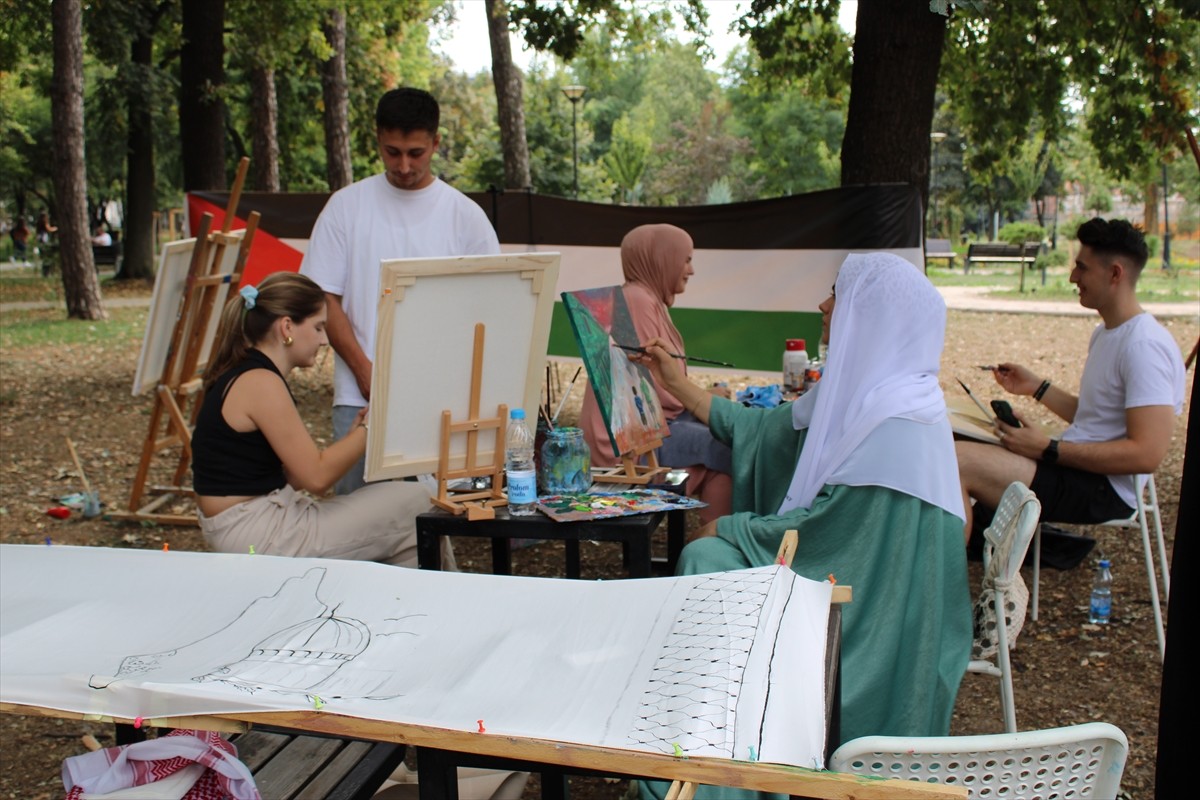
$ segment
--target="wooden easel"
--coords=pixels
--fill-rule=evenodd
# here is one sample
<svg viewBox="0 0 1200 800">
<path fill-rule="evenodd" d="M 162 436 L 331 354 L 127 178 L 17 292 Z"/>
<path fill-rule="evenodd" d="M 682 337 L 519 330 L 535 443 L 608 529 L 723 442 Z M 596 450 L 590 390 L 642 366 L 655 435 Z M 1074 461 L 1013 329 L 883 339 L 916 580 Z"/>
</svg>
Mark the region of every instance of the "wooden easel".
<svg viewBox="0 0 1200 800">
<path fill-rule="evenodd" d="M 620 466 L 599 470 L 592 468 L 592 480 L 597 483 L 612 483 L 642 485 L 647 485 L 657 476 L 669 472 L 671 468 L 659 466 L 656 451 L 662 444 L 662 438 L 657 438 L 642 446 L 636 447 L 628 453 L 622 454 Z M 641 465 L 640 461 L 645 456 L 646 463 Z"/>
<path fill-rule="evenodd" d="M 158 513 L 158 509 L 178 495 L 191 496 L 195 492 L 183 483 L 191 461 L 191 434 L 202 403 L 203 373 L 208 364 L 199 363 L 214 312 L 220 314 L 216 301 L 221 284 L 238 284 L 245 266 L 260 216 L 257 211 L 249 214 L 244 234 L 240 237 L 230 233 L 249 161 L 245 157 L 240 164 L 221 231 L 211 232 L 213 216 L 207 212 L 201 219 L 180 309 L 172 332 L 170 348 L 154 398 L 154 403 L 138 469 L 134 479 L 127 511 L 113 513 L 111 518 L 151 521 L 164 524 L 197 525 L 195 514 Z M 148 474 L 155 455 L 162 451 L 177 446 L 182 448 L 171 485 L 147 486 Z M 232 272 L 220 272 L 226 249 L 230 245 L 238 246 L 238 256 Z M 147 494 L 156 496 L 143 506 L 143 499 Z"/>
<path fill-rule="evenodd" d="M 495 508 L 507 505 L 507 497 L 501 489 L 505 446 L 506 423 L 508 410 L 505 404 L 497 406 L 497 417 L 482 419 L 479 415 L 485 333 L 485 326 L 479 322 L 475 325 L 468 416 L 466 420 L 454 422 L 448 409 L 442 412 L 438 468 L 436 474 L 438 493 L 432 500 L 436 506 L 457 515 L 466 512 L 468 521 L 495 519 Z M 450 469 L 450 445 L 452 435 L 466 433 L 466 451 L 464 467 L 456 469 Z M 495 442 L 491 464 L 478 464 L 478 437 L 487 430 L 494 430 Z M 450 480 L 479 477 L 491 477 L 491 488 L 487 490 L 455 489 L 448 486 Z"/>
</svg>

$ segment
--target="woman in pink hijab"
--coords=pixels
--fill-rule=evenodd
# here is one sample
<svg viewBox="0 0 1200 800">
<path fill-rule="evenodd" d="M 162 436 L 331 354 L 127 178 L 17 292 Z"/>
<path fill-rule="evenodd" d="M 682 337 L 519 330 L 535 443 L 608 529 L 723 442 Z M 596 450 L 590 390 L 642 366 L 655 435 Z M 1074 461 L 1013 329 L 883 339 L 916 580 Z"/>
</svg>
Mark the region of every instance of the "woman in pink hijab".
<svg viewBox="0 0 1200 800">
<path fill-rule="evenodd" d="M 692 263 L 693 241 L 684 230 L 669 224 L 640 225 L 625 236 L 621 246 L 621 260 L 625 280 L 623 291 L 640 342 L 657 337 L 671 343 L 677 353 L 687 353 L 683 341 L 669 314 L 676 297 L 685 291 L 689 279 L 694 273 Z M 655 382 L 658 399 L 671 432 L 657 454 L 662 465 L 686 469 L 689 474 L 687 493 L 709 504 L 701 513 L 702 520 L 706 522 L 731 513 L 731 449 L 713 438 L 707 426 L 696 420 L 671 393 Z M 579 421 L 596 466 L 614 466 L 617 462 L 595 395 L 588 385 Z M 728 397 L 728 389 L 715 388 L 709 391 Z"/>
</svg>

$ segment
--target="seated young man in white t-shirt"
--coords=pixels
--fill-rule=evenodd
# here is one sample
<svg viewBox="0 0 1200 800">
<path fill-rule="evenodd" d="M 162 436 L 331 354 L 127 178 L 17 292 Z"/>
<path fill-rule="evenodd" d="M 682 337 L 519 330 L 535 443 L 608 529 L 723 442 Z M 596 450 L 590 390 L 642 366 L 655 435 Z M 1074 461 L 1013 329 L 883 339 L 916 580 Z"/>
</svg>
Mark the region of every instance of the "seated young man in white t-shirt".
<svg viewBox="0 0 1200 800">
<path fill-rule="evenodd" d="M 1077 236 L 1081 247 L 1069 280 L 1077 286 L 1081 305 L 1096 310 L 1103 321 L 1092 334 L 1078 397 L 1071 394 L 1022 366 L 1005 362 L 995 367 L 994 379 L 1010 393 L 1033 397 L 1070 424 L 1060 440 L 1053 439 L 1014 412 L 1022 427 L 995 422 L 1000 446 L 964 441 L 956 443 L 960 475 L 967 508 L 967 536 L 972 529 L 971 497 L 987 509 L 994 509 L 1007 485 L 1017 480 L 1032 488 L 1042 504 L 1042 520 L 1088 524 L 1130 516 L 1137 504 L 1138 476 L 1154 472 L 1166 454 L 1177 414 L 1181 414 L 1185 380 L 1180 350 L 1171 335 L 1138 304 L 1135 285 L 1149 254 L 1143 233 L 1126 221 L 1095 218 L 1080 226 Z"/>
</svg>

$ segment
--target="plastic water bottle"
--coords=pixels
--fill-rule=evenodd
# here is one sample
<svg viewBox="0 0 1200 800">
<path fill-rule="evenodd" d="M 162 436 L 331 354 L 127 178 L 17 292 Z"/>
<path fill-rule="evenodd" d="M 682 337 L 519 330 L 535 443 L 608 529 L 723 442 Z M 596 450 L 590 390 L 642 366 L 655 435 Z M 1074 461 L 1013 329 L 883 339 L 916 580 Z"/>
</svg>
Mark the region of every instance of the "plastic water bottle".
<svg viewBox="0 0 1200 800">
<path fill-rule="evenodd" d="M 1089 623 L 1104 625 L 1109 624 L 1111 613 L 1112 577 L 1109 560 L 1101 560 L 1096 570 L 1090 599 L 1089 614 Z"/>
<path fill-rule="evenodd" d="M 537 480 L 534 456 L 534 437 L 527 424 L 524 409 L 511 409 L 506 435 L 505 471 L 508 495 L 508 507 L 510 516 L 525 516 L 537 513 Z"/>
</svg>

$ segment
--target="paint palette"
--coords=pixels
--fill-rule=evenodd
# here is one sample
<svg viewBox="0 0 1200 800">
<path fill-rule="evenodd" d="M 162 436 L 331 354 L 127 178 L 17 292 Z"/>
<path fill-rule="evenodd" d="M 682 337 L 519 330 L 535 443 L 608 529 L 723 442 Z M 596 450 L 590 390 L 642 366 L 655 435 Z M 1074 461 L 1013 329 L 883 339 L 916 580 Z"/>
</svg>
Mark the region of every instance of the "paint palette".
<svg viewBox="0 0 1200 800">
<path fill-rule="evenodd" d="M 670 491 L 657 489 L 644 489 L 609 493 L 587 493 L 551 495 L 539 497 L 538 508 L 553 520 L 560 522 L 585 521 L 681 509 L 693 509 L 707 507 L 706 503 Z"/>
</svg>

